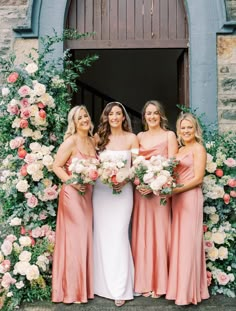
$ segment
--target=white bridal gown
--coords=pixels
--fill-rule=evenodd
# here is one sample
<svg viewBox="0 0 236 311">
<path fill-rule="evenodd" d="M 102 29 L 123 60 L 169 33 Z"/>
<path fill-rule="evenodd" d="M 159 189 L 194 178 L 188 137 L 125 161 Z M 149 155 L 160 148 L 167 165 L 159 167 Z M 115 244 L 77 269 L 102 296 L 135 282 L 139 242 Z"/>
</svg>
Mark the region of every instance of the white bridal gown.
<svg viewBox="0 0 236 311">
<path fill-rule="evenodd" d="M 129 240 L 128 233 L 133 204 L 133 189 L 131 183 L 126 184 L 122 189 L 121 194 L 112 194 L 112 189 L 107 185 L 102 184 L 100 180 L 97 180 L 93 192 L 94 226 L 94 293 L 105 298 L 127 300 L 133 299 L 133 289 L 134 269 Z M 106 150 L 102 152 L 110 153 L 115 155 L 120 154 L 124 155 L 127 160 L 127 166 L 130 167 L 131 161 L 131 150 L 121 151 Z"/>
</svg>

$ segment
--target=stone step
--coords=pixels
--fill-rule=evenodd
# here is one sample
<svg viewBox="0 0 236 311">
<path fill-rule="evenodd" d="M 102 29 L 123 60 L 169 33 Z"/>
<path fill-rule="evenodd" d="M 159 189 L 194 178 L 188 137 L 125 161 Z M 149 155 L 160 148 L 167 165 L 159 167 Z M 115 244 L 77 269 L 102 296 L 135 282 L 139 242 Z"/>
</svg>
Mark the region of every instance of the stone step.
<svg viewBox="0 0 236 311">
<path fill-rule="evenodd" d="M 126 304 L 119 309 L 122 311 L 177 311 L 236 311 L 236 299 L 218 295 L 216 296 L 212 296 L 210 299 L 202 301 L 201 303 L 197 305 L 179 306 L 175 305 L 173 301 L 169 301 L 162 298 L 156 299 L 141 297 L 136 297 L 134 300 L 126 302 Z M 88 304 L 56 304 L 49 302 L 40 302 L 29 304 L 24 304 L 17 310 L 22 311 L 117 311 L 118 307 L 115 306 L 113 301 L 107 299 L 101 298 L 96 296 L 94 300 L 90 300 Z"/>
</svg>

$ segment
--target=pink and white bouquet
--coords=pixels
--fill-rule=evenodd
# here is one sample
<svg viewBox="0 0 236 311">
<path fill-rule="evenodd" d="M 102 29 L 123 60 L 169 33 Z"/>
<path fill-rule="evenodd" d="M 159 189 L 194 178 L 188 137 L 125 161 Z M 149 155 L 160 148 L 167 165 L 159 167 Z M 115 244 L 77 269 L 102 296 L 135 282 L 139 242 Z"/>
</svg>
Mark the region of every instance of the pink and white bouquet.
<svg viewBox="0 0 236 311">
<path fill-rule="evenodd" d="M 98 171 L 99 163 L 98 159 L 94 158 L 82 159 L 77 158 L 73 158 L 70 165 L 68 169 L 72 172 L 72 176 L 71 177 L 66 183 L 67 184 L 89 184 L 94 185 L 94 184 L 98 177 L 99 176 Z M 78 192 L 83 196 L 84 192 Z"/>
<path fill-rule="evenodd" d="M 129 176 L 130 172 L 128 167 L 127 169 L 126 165 L 127 161 L 124 155 L 120 154 L 112 155 L 105 152 L 102 152 L 99 157 L 100 159 L 99 176 L 102 183 L 107 184 L 112 188 L 113 188 L 113 194 L 117 194 L 122 192 L 114 189 L 113 186 L 123 182 L 126 180 L 129 180 Z"/>
<path fill-rule="evenodd" d="M 168 159 L 162 156 L 158 155 L 156 156 L 152 156 L 148 161 L 144 156 L 139 156 L 133 161 L 133 165 L 131 168 L 131 173 L 132 179 L 137 189 L 143 187 L 152 190 L 153 194 L 161 196 L 161 204 L 164 205 L 166 204 L 166 200 L 165 196 L 169 195 L 176 186 L 175 174 L 174 169 L 179 163 L 175 158 Z"/>
</svg>

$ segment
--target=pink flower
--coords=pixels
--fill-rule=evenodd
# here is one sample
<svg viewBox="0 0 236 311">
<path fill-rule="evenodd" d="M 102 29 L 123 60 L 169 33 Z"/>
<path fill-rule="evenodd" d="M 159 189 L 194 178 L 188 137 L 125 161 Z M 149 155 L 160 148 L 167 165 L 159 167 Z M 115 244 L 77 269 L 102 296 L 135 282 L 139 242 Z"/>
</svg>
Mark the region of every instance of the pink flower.
<svg viewBox="0 0 236 311">
<path fill-rule="evenodd" d="M 230 195 L 226 193 L 225 193 L 223 197 L 223 199 L 225 204 L 229 204 L 230 200 Z"/>
<path fill-rule="evenodd" d="M 232 191 L 234 190 L 230 191 L 230 196 L 234 198 L 236 197 L 236 191 Z"/>
<path fill-rule="evenodd" d="M 31 113 L 29 109 L 25 108 L 24 107 L 21 111 L 21 118 L 26 119 L 28 119 L 31 115 Z"/>
<path fill-rule="evenodd" d="M 11 234 L 9 235 L 4 239 L 10 241 L 12 243 L 17 240 L 17 237 L 15 235 Z"/>
<path fill-rule="evenodd" d="M 3 269 L 4 273 L 10 270 L 11 263 L 10 260 L 6 259 L 2 261 L 4 262 L 1 263 L 1 265 Z"/>
<path fill-rule="evenodd" d="M 214 242 L 209 240 L 205 240 L 204 244 L 205 242 L 205 249 L 208 250 L 213 248 L 214 246 Z"/>
<path fill-rule="evenodd" d="M 89 178 L 94 181 L 97 180 L 97 179 L 99 175 L 98 176 L 98 171 L 94 170 L 91 170 L 89 173 Z"/>
<path fill-rule="evenodd" d="M 9 241 L 5 239 L 1 247 L 1 249 L 4 255 L 7 256 L 11 254 L 12 250 L 12 242 Z"/>
<path fill-rule="evenodd" d="M 43 236 L 43 231 L 40 227 L 36 227 L 36 228 L 32 230 L 31 234 L 33 238 L 38 238 Z"/>
<path fill-rule="evenodd" d="M 232 158 L 228 158 L 223 162 L 229 167 L 235 167 L 236 165 L 236 160 Z"/>
<path fill-rule="evenodd" d="M 25 158 L 25 157 L 27 153 L 25 149 L 23 148 L 19 148 L 18 151 L 18 157 L 22 159 Z"/>
<path fill-rule="evenodd" d="M 26 164 L 22 166 L 20 170 L 20 174 L 23 176 L 27 176 L 28 172 L 27 171 L 27 166 L 29 165 Z"/>
<path fill-rule="evenodd" d="M 44 199 L 45 201 L 52 200 L 56 199 L 58 195 L 57 188 L 57 187 L 55 184 L 54 186 L 46 188 L 44 191 Z"/>
<path fill-rule="evenodd" d="M 44 212 L 41 212 L 39 216 L 39 220 L 43 220 L 47 219 L 46 211 L 42 211 Z"/>
<path fill-rule="evenodd" d="M 216 169 L 215 174 L 217 177 L 222 177 L 224 174 L 223 170 L 221 169 Z"/>
<path fill-rule="evenodd" d="M 20 234 L 23 235 L 25 235 L 27 231 L 25 228 L 26 227 L 21 226 Z"/>
<path fill-rule="evenodd" d="M 27 98 L 23 98 L 20 102 L 20 105 L 24 108 L 26 108 L 30 106 L 30 104 Z"/>
<path fill-rule="evenodd" d="M 45 236 L 51 232 L 51 228 L 47 225 L 43 225 L 41 228 L 42 232 L 42 236 Z"/>
<path fill-rule="evenodd" d="M 17 80 L 19 76 L 19 74 L 17 72 L 13 72 L 8 76 L 7 81 L 9 83 L 15 83 Z"/>
<path fill-rule="evenodd" d="M 38 201 L 37 197 L 36 197 L 33 195 L 27 199 L 27 203 L 30 208 L 33 208 L 37 206 L 38 205 Z"/>
<path fill-rule="evenodd" d="M 50 133 L 50 140 L 53 141 L 57 141 L 57 138 L 55 134 L 54 133 Z"/>
<path fill-rule="evenodd" d="M 26 85 L 22 86 L 18 91 L 18 94 L 22 97 L 24 97 L 30 94 L 31 89 Z"/>
<path fill-rule="evenodd" d="M 17 105 L 15 104 L 11 104 L 11 103 L 7 105 L 7 111 L 12 115 L 18 115 L 19 113 L 19 109 Z"/>
<path fill-rule="evenodd" d="M 11 286 L 10 285 L 15 283 L 17 281 L 13 278 L 12 278 L 10 273 L 8 272 L 3 275 L 1 284 L 2 286 L 3 287 L 7 289 Z"/>
<path fill-rule="evenodd" d="M 11 149 L 15 149 L 20 147 L 24 144 L 25 140 L 24 138 L 19 136 L 20 137 L 17 137 L 14 139 L 10 141 L 10 147 Z"/>
<path fill-rule="evenodd" d="M 229 281 L 230 280 L 228 275 L 224 272 L 219 272 L 217 275 L 217 280 L 220 285 L 226 285 Z"/>
<path fill-rule="evenodd" d="M 40 109 L 43 109 L 45 106 L 46 105 L 41 102 L 38 102 L 37 105 Z"/>
<path fill-rule="evenodd" d="M 140 179 L 137 177 L 136 176 L 133 183 L 137 186 L 140 185 Z"/>
<path fill-rule="evenodd" d="M 204 233 L 207 232 L 208 228 L 208 226 L 204 224 L 203 227 L 203 231 Z"/>
<path fill-rule="evenodd" d="M 35 162 L 36 158 L 34 154 L 32 154 L 28 153 L 25 158 L 24 160 L 27 164 L 31 164 Z"/>
<path fill-rule="evenodd" d="M 44 119 L 46 118 L 46 112 L 42 109 L 40 109 L 39 114 L 40 117 Z"/>
<path fill-rule="evenodd" d="M 236 179 L 231 178 L 231 179 L 228 180 L 227 184 L 231 187 L 236 187 Z"/>
<path fill-rule="evenodd" d="M 116 175 L 113 175 L 111 178 L 111 180 L 112 184 L 117 185 L 118 183 L 116 177 Z"/>
<path fill-rule="evenodd" d="M 207 285 L 210 286 L 212 279 L 212 273 L 209 271 L 207 271 Z"/>
<path fill-rule="evenodd" d="M 28 121 L 24 119 L 21 119 L 20 124 L 20 128 L 23 128 L 21 129 L 26 128 L 28 127 Z"/>
</svg>

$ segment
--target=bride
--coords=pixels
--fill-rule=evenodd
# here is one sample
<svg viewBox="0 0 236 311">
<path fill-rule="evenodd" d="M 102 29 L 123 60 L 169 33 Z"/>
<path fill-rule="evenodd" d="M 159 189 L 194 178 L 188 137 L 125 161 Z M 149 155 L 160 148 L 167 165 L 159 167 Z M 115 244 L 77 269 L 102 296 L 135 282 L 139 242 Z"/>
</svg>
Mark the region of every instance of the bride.
<svg viewBox="0 0 236 311">
<path fill-rule="evenodd" d="M 133 286 L 134 270 L 132 257 L 130 247 L 128 233 L 133 204 L 133 189 L 131 183 L 123 182 L 113 187 L 118 192 L 122 189 L 121 194 L 112 194 L 112 190 L 109 186 L 102 184 L 99 179 L 95 185 L 93 193 L 94 225 L 94 293 L 105 298 L 114 299 L 116 306 L 122 306 L 126 300 L 133 300 Z M 136 135 L 132 133 L 131 124 L 130 119 L 123 105 L 118 102 L 109 102 L 106 106 L 101 116 L 98 132 L 95 136 L 99 153 L 107 153 L 116 156 L 120 154 L 127 160 L 127 167 L 131 166 L 131 153 L 138 153 L 138 141 Z"/>
</svg>

